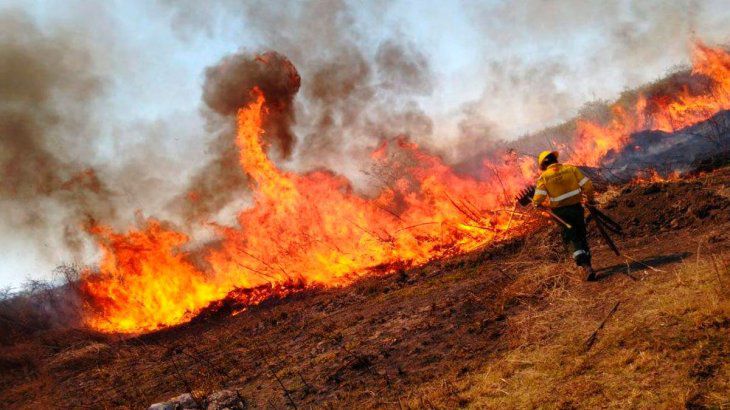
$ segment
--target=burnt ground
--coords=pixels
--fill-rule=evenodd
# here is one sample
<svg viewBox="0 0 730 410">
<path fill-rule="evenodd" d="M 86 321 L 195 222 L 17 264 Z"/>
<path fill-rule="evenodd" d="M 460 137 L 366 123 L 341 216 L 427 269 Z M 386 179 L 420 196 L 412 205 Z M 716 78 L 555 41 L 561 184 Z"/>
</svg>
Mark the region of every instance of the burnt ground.
<svg viewBox="0 0 730 410">
<path fill-rule="evenodd" d="M 682 273 L 710 257 L 717 268 L 716 300 L 727 301 L 730 289 L 726 264 L 730 257 L 730 168 L 679 181 L 635 184 L 611 189 L 603 195 L 603 210 L 625 225 L 626 235 L 616 240 L 626 257 L 615 257 L 593 232 L 594 262 L 602 280 L 587 284 L 565 256 L 554 228 L 545 226 L 529 237 L 514 239 L 481 251 L 381 277 L 366 278 L 344 289 L 312 290 L 258 306 L 232 317 L 211 317 L 181 326 L 127 340 L 75 331 L 47 333 L 25 343 L 1 347 L 0 397 L 4 408 L 142 408 L 188 391 L 201 400 L 208 392 L 235 388 L 246 405 L 254 408 L 433 407 L 592 407 L 586 403 L 615 406 L 660 403 L 671 406 L 730 405 L 715 393 L 730 383 L 730 339 L 730 313 L 721 302 L 700 319 L 654 328 L 655 320 L 644 317 L 653 297 L 669 299 Z M 620 377 L 649 383 L 615 397 L 604 387 L 619 369 L 633 372 Z M 637 365 L 649 350 L 670 361 L 682 377 L 676 380 L 658 364 Z M 630 359 L 601 368 L 602 354 L 615 349 L 634 352 Z M 618 301 L 620 306 L 597 336 L 595 347 L 582 346 Z M 535 364 L 552 362 L 566 374 Z M 694 317 L 698 304 L 678 316 Z M 540 387 L 540 393 L 523 390 L 531 383 Z M 619 323 L 647 323 L 630 328 L 617 327 Z M 687 395 L 677 395 L 665 386 L 671 384 Z"/>
</svg>

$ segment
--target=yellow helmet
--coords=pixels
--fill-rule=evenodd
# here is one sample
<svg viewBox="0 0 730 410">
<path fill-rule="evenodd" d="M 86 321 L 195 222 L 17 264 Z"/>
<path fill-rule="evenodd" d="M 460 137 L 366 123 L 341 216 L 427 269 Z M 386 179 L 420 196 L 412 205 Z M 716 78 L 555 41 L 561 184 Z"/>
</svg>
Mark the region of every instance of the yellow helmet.
<svg viewBox="0 0 730 410">
<path fill-rule="evenodd" d="M 538 156 L 538 160 L 537 160 L 539 169 L 540 168 L 542 168 L 542 164 L 545 159 L 550 155 L 553 154 L 557 160 L 559 154 L 558 151 L 542 151 Z"/>
</svg>

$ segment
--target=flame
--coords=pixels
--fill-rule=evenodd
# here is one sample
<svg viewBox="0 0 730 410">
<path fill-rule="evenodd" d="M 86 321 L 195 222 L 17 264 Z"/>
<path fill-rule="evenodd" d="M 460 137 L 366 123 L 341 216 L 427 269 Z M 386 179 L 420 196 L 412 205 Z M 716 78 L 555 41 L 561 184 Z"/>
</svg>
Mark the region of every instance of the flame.
<svg viewBox="0 0 730 410">
<path fill-rule="evenodd" d="M 257 303 L 272 295 L 284 295 L 294 290 L 292 286 L 343 286 L 364 275 L 382 273 L 470 250 L 529 229 L 509 210 L 513 196 L 536 176 L 534 159 L 510 152 L 500 161 L 483 163 L 488 175 L 482 180 L 458 174 L 441 161 L 405 138 L 378 146 L 371 155 L 382 187 L 372 198 L 356 194 L 346 178 L 323 170 L 300 174 L 281 170 L 268 158 L 261 124 L 268 111 L 263 93 L 254 88 L 255 101 L 239 110 L 237 144 L 240 166 L 250 176 L 253 203 L 238 214 L 236 227 L 215 226 L 216 245 L 190 250 L 189 237 L 153 219 L 143 227 L 120 234 L 105 226 L 91 227 L 103 254 L 98 270 L 85 272 L 81 287 L 90 300 L 85 320 L 90 327 L 107 332 L 138 333 L 186 322 L 210 304 L 227 297 L 239 298 L 245 306 Z M 730 54 L 698 43 L 694 50 L 692 75 L 709 79 L 709 87 L 701 93 L 686 87 L 674 93 L 640 94 L 631 106 L 615 104 L 607 124 L 579 121 L 569 161 L 581 165 L 600 166 L 608 153 L 625 148 L 633 132 L 648 129 L 670 131 L 685 127 L 730 107 Z M 198 199 L 193 192 L 189 200 Z"/>
<path fill-rule="evenodd" d="M 188 242 L 188 236 L 163 227 L 158 221 L 150 220 L 142 230 L 136 230 L 123 234 L 114 233 L 108 227 L 94 226 L 91 231 L 99 241 L 103 255 L 100 270 L 104 275 L 91 275 L 86 271 L 86 280 L 82 282 L 83 290 L 94 297 L 95 315 L 87 317 L 88 326 L 101 330 L 127 332 L 172 325 L 191 319 L 190 315 L 211 301 L 224 298 L 226 291 L 211 284 L 204 275 L 191 264 L 187 254 L 179 249 Z"/>
<path fill-rule="evenodd" d="M 718 112 L 730 108 L 730 55 L 723 49 L 709 47 L 699 42 L 694 45 L 692 56 L 692 75 L 710 80 L 709 86 L 697 91 L 691 90 L 689 86 L 684 84 L 678 92 L 662 92 L 651 95 L 640 94 L 630 109 L 618 103 L 611 107 L 612 116 L 606 125 L 582 120 L 577 122 L 576 140 L 570 156 L 570 161 L 577 164 L 598 167 L 609 152 L 619 150 L 626 146 L 632 133 L 648 129 L 672 132 L 708 119 Z"/>
<path fill-rule="evenodd" d="M 681 175 L 678 171 L 673 171 L 666 175 L 663 175 L 653 169 L 648 169 L 646 170 L 640 171 L 632 181 L 632 183 L 637 184 L 641 184 L 659 182 L 675 182 L 681 180 Z"/>
<path fill-rule="evenodd" d="M 238 112 L 238 133 L 236 143 L 240 151 L 240 165 L 253 182 L 253 204 L 238 215 L 238 227 L 215 227 L 221 240 L 219 246 L 204 251 L 205 268 L 193 263 L 191 255 L 183 250 L 188 241 L 186 235 L 165 228 L 158 221 L 149 221 L 143 229 L 119 234 L 99 225 L 91 230 L 100 241 L 103 257 L 98 273 L 88 272 L 84 289 L 94 303 L 86 322 L 98 330 L 113 332 L 142 332 L 187 321 L 212 302 L 222 299 L 235 290 L 264 287 L 272 292 L 281 292 L 273 285 L 295 281 L 307 285 L 330 286 L 344 285 L 365 274 L 390 271 L 394 268 L 422 263 L 431 259 L 470 250 L 492 240 L 507 228 L 510 212 L 499 207 L 516 192 L 506 187 L 521 187 L 533 177 L 532 168 L 528 175 L 514 174 L 514 157 L 499 166 L 506 179 L 500 183 L 495 180 L 481 181 L 456 174 L 438 158 L 422 152 L 417 145 L 402 138 L 392 146 L 382 145 L 373 153 L 373 160 L 394 173 L 388 184 L 372 199 L 357 195 L 345 178 L 326 171 L 299 174 L 282 171 L 268 158 L 262 139 L 262 118 L 266 114 L 265 97 L 255 89 L 256 101 Z M 256 303 L 264 298 L 256 296 L 246 303 Z M 513 229 L 518 221 L 511 221 Z"/>
</svg>

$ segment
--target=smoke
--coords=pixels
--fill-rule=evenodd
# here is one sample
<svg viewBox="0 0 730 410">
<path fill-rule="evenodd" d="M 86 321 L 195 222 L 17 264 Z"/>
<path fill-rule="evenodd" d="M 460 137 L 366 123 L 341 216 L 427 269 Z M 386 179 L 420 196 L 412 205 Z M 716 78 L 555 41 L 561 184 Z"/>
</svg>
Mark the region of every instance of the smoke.
<svg viewBox="0 0 730 410">
<path fill-rule="evenodd" d="M 196 136 L 207 141 L 204 151 L 196 155 L 168 144 L 180 138 L 181 127 L 158 123 L 123 124 L 106 112 L 101 98 L 109 88 L 109 79 L 131 74 L 117 64 L 127 58 L 98 44 L 114 44 L 114 28 L 90 45 L 80 32 L 52 26 L 40 29 L 30 17 L 19 12 L 2 12 L 4 30 L 0 37 L 0 97 L 0 129 L 2 133 L 0 160 L 0 211 L 5 222 L 3 236 L 21 228 L 28 238 L 45 238 L 55 261 L 65 260 L 64 248 L 80 256 L 88 242 L 83 225 L 96 222 L 117 226 L 128 225 L 136 209 L 191 223 L 212 220 L 230 205 L 247 197 L 247 180 L 239 165 L 235 139 L 235 111 L 250 101 L 250 90 L 256 85 L 266 94 L 270 110 L 265 127 L 274 157 L 285 166 L 303 170 L 320 167 L 333 168 L 361 179 L 365 155 L 383 139 L 394 138 L 402 134 L 425 136 L 432 134 L 432 122 L 414 97 L 428 95 L 433 89 L 429 60 L 413 43 L 386 38 L 372 46 L 364 45 L 349 6 L 339 0 L 280 8 L 263 7 L 253 3 L 218 3 L 205 15 L 236 11 L 242 21 L 261 33 L 262 50 L 273 49 L 278 52 L 238 52 L 225 57 L 205 70 L 201 93 L 205 135 Z M 194 30 L 215 31 L 208 18 L 200 21 L 172 18 L 181 34 L 186 24 L 196 24 Z M 99 119 L 103 119 L 119 152 L 103 155 L 110 138 L 101 134 Z M 169 5 L 187 16 L 202 12 L 198 3 Z M 294 101 L 301 84 L 297 68 L 303 73 L 302 91 Z M 310 23 L 314 20 L 323 22 L 316 30 Z M 173 158 L 165 152 L 178 152 L 180 158 Z M 139 67 L 143 63 L 133 59 L 130 63 Z M 111 53 L 102 57 L 100 48 Z M 170 121 L 187 124 L 179 118 Z M 199 157 L 207 158 L 201 167 Z M 356 158 L 345 163 L 342 158 Z"/>
<path fill-rule="evenodd" d="M 25 14 L 17 12 L 0 13 L 0 24 L 4 28 L 0 34 L 0 211 L 6 227 L 19 230 L 30 230 L 34 235 L 45 236 L 58 228 L 55 224 L 61 224 L 65 243 L 70 249 L 79 250 L 82 240 L 79 228 L 84 221 L 98 219 L 112 219 L 115 214 L 112 192 L 93 169 L 82 163 L 83 157 L 92 155 L 92 150 L 88 148 L 91 107 L 94 97 L 103 91 L 103 80 L 94 73 L 91 58 L 77 38 L 59 33 L 47 35 L 40 31 Z"/>
<path fill-rule="evenodd" d="M 609 2 L 587 1 L 501 3 L 471 7 L 467 14 L 485 43 L 474 52 L 480 56 L 478 75 L 484 78 L 481 95 L 469 105 L 478 106 L 485 123 L 495 124 L 493 131 L 506 139 L 537 131 L 546 126 L 556 125 L 578 114 L 582 105 L 588 101 L 615 99 L 619 92 L 657 79 L 680 64 L 687 64 L 692 38 L 715 39 L 726 40 L 727 30 L 714 26 L 712 17 L 703 12 L 702 3 L 690 1 L 665 2 L 652 0 L 643 2 Z M 465 111 L 461 116 L 470 117 Z"/>
<path fill-rule="evenodd" d="M 675 172 L 685 172 L 693 170 L 704 162 L 708 165 L 719 165 L 727 162 L 730 151 L 730 111 L 721 111 L 709 119 L 681 130 L 671 133 L 659 131 L 643 131 L 631 135 L 629 143 L 621 150 L 610 154 L 605 160 L 610 164 L 611 173 L 607 176 L 609 180 L 628 180 L 633 178 L 648 167 L 663 175 L 669 175 Z"/>
<path fill-rule="evenodd" d="M 373 40 L 356 22 L 354 11 L 346 2 L 334 0 L 308 3 L 290 11 L 273 10 L 252 5 L 243 10 L 243 19 L 252 27 L 262 31 L 265 43 L 291 57 L 302 75 L 302 92 L 298 101 L 298 120 L 295 131 L 302 137 L 290 166 L 302 170 L 321 167 L 333 169 L 346 175 L 357 184 L 363 177 L 361 171 L 367 164 L 368 153 L 383 140 L 396 138 L 405 134 L 424 141 L 431 137 L 433 126 L 432 119 L 426 114 L 419 98 L 426 97 L 433 92 L 433 75 L 428 56 L 405 36 L 395 35 Z M 284 27 L 288 30 L 265 30 L 271 26 Z M 312 26 L 312 20 L 320 23 Z"/>
<path fill-rule="evenodd" d="M 432 90 L 432 75 L 427 57 L 412 45 L 400 44 L 391 39 L 380 44 L 375 55 L 375 62 L 381 81 L 380 86 L 385 89 L 392 90 L 397 93 L 412 93 L 429 94 Z"/>
<path fill-rule="evenodd" d="M 1 258 L 6 260 L 0 275 L 4 281 L 20 284 L 23 276 L 46 277 L 53 267 L 65 262 L 90 263 L 96 250 L 85 230 L 90 224 L 101 223 L 121 228 L 133 223 L 137 209 L 159 214 L 156 209 L 166 202 L 164 197 L 179 189 L 177 179 L 185 178 L 186 173 L 181 163 L 191 156 L 190 149 L 198 159 L 201 152 L 187 134 L 195 131 L 195 121 L 181 114 L 162 120 L 134 120 L 131 124 L 122 120 L 125 113 L 116 112 L 117 107 L 134 107 L 118 89 L 127 90 L 135 62 L 117 45 L 114 24 L 107 21 L 106 8 L 85 5 L 81 10 L 96 13 L 98 25 L 82 26 L 96 29 L 94 38 L 76 27 L 77 15 L 67 21 L 47 23 L 18 9 L 0 9 L 0 22 L 4 29 L 0 35 L 0 221 Z M 169 146 L 182 139 L 184 148 Z M 129 93 L 136 98 L 140 93 Z"/>
<path fill-rule="evenodd" d="M 439 46 L 433 42 L 414 43 L 406 33 L 420 28 L 412 22 L 397 21 L 397 26 L 371 26 L 375 22 L 384 22 L 397 5 L 387 3 L 370 8 L 357 8 L 345 1 L 329 0 L 313 2 L 291 2 L 275 8 L 267 7 L 265 2 L 220 2 L 211 7 L 190 1 L 164 2 L 177 33 L 186 40 L 200 33 L 213 37 L 220 34 L 222 17 L 246 27 L 247 32 L 255 33 L 257 42 L 290 58 L 302 77 L 301 91 L 296 98 L 296 123 L 286 125 L 298 136 L 290 157 L 279 165 L 301 171 L 322 167 L 342 172 L 362 190 L 368 186 L 360 171 L 367 167 L 368 152 L 383 141 L 404 135 L 442 156 L 461 171 L 479 175 L 484 157 L 494 155 L 518 136 L 527 136 L 514 144 L 522 152 L 536 152 L 555 140 L 564 141 L 573 137 L 573 116 L 604 117 L 608 110 L 602 100 L 613 100 L 618 90 L 649 82 L 678 62 L 687 62 L 688 48 L 693 33 L 712 34 L 725 30 L 713 26 L 700 5 L 683 2 L 614 3 L 574 1 L 558 4 L 549 2 L 501 3 L 465 7 L 469 29 L 476 31 L 479 41 L 459 51 L 469 53 L 471 66 L 460 68 L 465 88 L 480 90 L 474 99 L 455 101 L 446 113 L 433 110 L 435 86 L 440 79 L 442 64 L 426 52 Z M 226 199 L 206 208 L 211 213 L 240 195 L 227 190 Z M 241 182 L 221 173 L 215 178 L 228 184 Z M 210 164 L 225 163 L 226 150 L 220 150 L 221 157 Z M 232 147 L 231 141 L 222 136 L 219 146 Z M 211 175 L 230 168 L 219 166 Z"/>
</svg>

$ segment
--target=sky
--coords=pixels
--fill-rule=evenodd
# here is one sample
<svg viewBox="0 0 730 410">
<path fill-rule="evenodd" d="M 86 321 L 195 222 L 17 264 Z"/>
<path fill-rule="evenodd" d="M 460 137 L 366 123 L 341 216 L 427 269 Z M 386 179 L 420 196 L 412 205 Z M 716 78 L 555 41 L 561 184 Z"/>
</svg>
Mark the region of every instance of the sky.
<svg viewBox="0 0 730 410">
<path fill-rule="evenodd" d="M 300 140 L 293 156 L 282 162 L 295 170 L 323 166 L 357 179 L 358 161 L 353 158 L 372 145 L 370 124 L 389 109 L 410 109 L 427 119 L 426 125 L 404 128 L 415 141 L 449 155 L 460 140 L 483 145 L 495 139 L 513 139 L 573 117 L 586 102 L 615 99 L 621 92 L 652 81 L 689 62 L 692 41 L 698 39 L 715 45 L 730 42 L 730 10 L 725 1 L 381 1 L 211 1 L 38 1 L 0 0 L 0 16 L 20 23 L 21 30 L 0 32 L 0 47 L 20 44 L 25 52 L 55 57 L 40 61 L 41 67 L 58 67 L 48 107 L 51 128 L 32 149 L 45 149 L 71 170 L 93 168 L 114 194 L 104 200 L 112 225 L 123 230 L 144 215 L 158 215 L 176 221 L 171 202 L 212 156 L 216 132 L 202 98 L 206 68 L 217 64 L 225 56 L 240 52 L 277 51 L 290 58 L 302 76 L 302 89 L 297 97 L 297 122 L 294 129 Z M 48 278 L 54 267 L 66 262 L 92 266 L 99 256 L 85 237 L 68 246 L 69 231 L 83 231 L 82 224 L 73 218 L 88 199 L 68 201 L 66 197 L 34 191 L 23 198 L 9 188 L 0 194 L 0 286 L 17 287 L 29 278 Z M 314 154 L 307 146 L 320 143 L 310 134 L 322 108 L 307 90 L 322 64 L 348 65 L 359 58 L 373 67 L 384 44 L 396 44 L 417 65 L 424 84 L 403 89 L 388 84 L 386 75 L 371 67 L 367 84 L 358 85 L 368 97 L 356 122 L 361 125 L 344 124 L 332 130 L 331 155 Z M 27 72 L 10 71 L 0 64 L 0 92 L 7 93 Z M 1 141 L 15 147 L 19 135 L 2 127 Z M 72 92 L 62 83 L 74 83 L 81 70 L 86 81 Z M 327 108 L 344 113 L 353 96 Z M 10 151 L 22 163 L 29 151 Z M 6 103 L 1 109 L 15 110 Z"/>
</svg>

